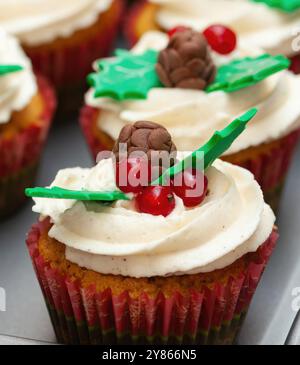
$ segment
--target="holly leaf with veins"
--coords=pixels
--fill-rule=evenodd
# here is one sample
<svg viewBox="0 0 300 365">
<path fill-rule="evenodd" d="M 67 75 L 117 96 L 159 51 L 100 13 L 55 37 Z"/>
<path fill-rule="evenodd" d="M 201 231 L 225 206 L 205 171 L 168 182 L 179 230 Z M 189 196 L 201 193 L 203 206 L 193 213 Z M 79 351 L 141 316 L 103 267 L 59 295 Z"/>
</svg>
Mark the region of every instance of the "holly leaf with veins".
<svg viewBox="0 0 300 365">
<path fill-rule="evenodd" d="M 214 82 L 207 87 L 206 92 L 212 92 L 216 91 L 233 92 L 253 85 L 263 80 L 276 73 L 289 68 L 290 62 L 287 58 L 282 55 L 272 56 L 268 54 L 264 54 L 257 57 L 248 57 L 231 61 L 230 63 L 223 65 L 219 68 Z"/>
<path fill-rule="evenodd" d="M 151 185 L 162 185 L 177 174 L 190 167 L 197 168 L 201 166 L 200 162 L 203 163 L 204 170 L 207 168 L 231 146 L 234 141 L 245 129 L 247 124 L 257 113 L 257 109 L 253 108 L 232 122 L 227 127 L 220 131 L 216 131 L 209 141 L 201 147 L 193 152 L 183 160 L 168 169 L 156 180 Z"/>
<path fill-rule="evenodd" d="M 284 11 L 288 12 L 292 12 L 299 9 L 300 7 L 300 0 L 252 0 L 252 1 L 266 4 L 267 5 L 270 7 L 277 8 Z"/>
<path fill-rule="evenodd" d="M 97 73 L 93 73 L 88 76 L 88 81 L 89 85 L 95 88 L 95 97 L 109 97 L 120 101 L 128 99 L 146 99 L 149 91 L 153 88 L 162 86 L 155 69 L 155 66 L 157 62 L 158 52 L 154 50 L 148 50 L 144 53 L 139 55 L 133 54 L 128 51 L 120 49 L 116 51 L 114 58 L 101 60 L 98 62 L 99 70 Z"/>
<path fill-rule="evenodd" d="M 19 65 L 0 65 L 0 76 L 3 76 L 7 74 L 15 72 L 19 72 L 19 71 L 23 70 L 23 67 Z"/>
</svg>

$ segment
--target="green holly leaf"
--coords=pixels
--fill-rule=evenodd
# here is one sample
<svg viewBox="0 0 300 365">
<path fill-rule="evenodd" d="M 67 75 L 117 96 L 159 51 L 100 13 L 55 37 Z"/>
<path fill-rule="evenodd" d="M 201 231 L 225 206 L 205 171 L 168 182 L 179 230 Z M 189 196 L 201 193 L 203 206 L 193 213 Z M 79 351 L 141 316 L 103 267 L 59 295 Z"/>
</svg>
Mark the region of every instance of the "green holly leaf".
<svg viewBox="0 0 300 365">
<path fill-rule="evenodd" d="M 288 12 L 292 12 L 300 8 L 300 0 L 253 0 L 251 1 L 262 3 L 264 3 L 270 7 L 277 8 L 284 11 Z"/>
<path fill-rule="evenodd" d="M 105 192 L 101 192 L 81 190 L 78 191 L 65 189 L 58 187 L 45 188 L 41 187 L 34 188 L 29 188 L 25 190 L 25 195 L 29 197 L 45 198 L 62 199 L 70 199 L 82 201 L 97 201 L 112 202 L 118 200 L 129 200 L 129 197 L 127 195 L 120 191 Z"/>
<path fill-rule="evenodd" d="M 253 58 L 251 57 L 235 60 L 227 64 L 223 65 L 219 68 L 214 82 L 207 87 L 206 91 L 209 92 L 218 91 L 233 92 L 253 85 L 280 71 L 287 69 L 290 65 L 290 61 L 285 57 L 281 55 L 273 56 L 266 54 L 261 55 L 261 56 Z"/>
<path fill-rule="evenodd" d="M 234 141 L 245 129 L 247 124 L 257 113 L 257 109 L 253 108 L 232 122 L 223 130 L 215 132 L 211 139 L 204 145 L 195 151 L 183 160 L 168 169 L 156 180 L 151 185 L 162 185 L 170 178 L 190 167 L 199 168 L 199 162 L 203 162 L 204 169 L 208 168 L 220 156 L 231 146 Z"/>
<path fill-rule="evenodd" d="M 19 65 L 0 65 L 0 76 L 3 76 L 10 73 L 17 72 L 23 70 L 23 67 Z"/>
<path fill-rule="evenodd" d="M 136 55 L 124 50 L 117 50 L 113 59 L 109 59 L 98 61 L 99 72 L 90 74 L 88 77 L 88 81 L 89 85 L 95 88 L 95 97 L 109 97 L 121 101 L 127 99 L 146 99 L 150 89 L 162 86 L 156 73 L 155 66 L 157 62 L 158 52 L 153 50 L 148 50 L 144 53 L 140 55 Z"/>
</svg>

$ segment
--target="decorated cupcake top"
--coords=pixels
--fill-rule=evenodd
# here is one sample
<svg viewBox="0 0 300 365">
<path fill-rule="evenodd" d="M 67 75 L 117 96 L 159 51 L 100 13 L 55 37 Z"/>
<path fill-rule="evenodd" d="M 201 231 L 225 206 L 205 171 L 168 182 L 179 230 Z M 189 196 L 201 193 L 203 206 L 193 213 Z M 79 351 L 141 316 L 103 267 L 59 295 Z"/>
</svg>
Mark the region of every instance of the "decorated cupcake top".
<svg viewBox="0 0 300 365">
<path fill-rule="evenodd" d="M 99 128 L 115 140 L 124 125 L 141 119 L 150 120 L 164 125 L 170 132 L 178 148 L 182 150 L 192 150 L 207 140 L 215 130 L 226 127 L 228 122 L 251 107 L 259 106 L 261 113 L 252 121 L 244 134 L 225 152 L 230 154 L 283 136 L 299 127 L 300 106 L 297 95 L 300 85 L 300 78 L 284 70 L 289 67 L 289 62 L 283 55 L 271 56 L 238 41 L 236 36 L 230 29 L 225 28 L 229 41 L 225 43 L 218 38 L 218 27 L 211 26 L 202 34 L 190 29 L 181 29 L 169 36 L 160 32 L 150 32 L 145 34 L 137 45 L 130 51 L 117 50 L 116 58 L 94 62 L 96 73 L 89 76 L 91 88 L 86 95 L 86 104 L 101 109 L 97 122 Z"/>
<path fill-rule="evenodd" d="M 148 0 L 152 3 L 158 5 L 156 20 L 159 26 L 166 30 L 169 30 L 176 26 L 181 25 L 189 26 L 202 31 L 211 24 L 225 24 L 235 30 L 241 37 L 243 41 L 257 47 L 260 47 L 273 54 L 282 53 L 289 56 L 300 51 L 295 48 L 294 40 L 298 33 L 300 25 L 300 1 L 296 0 L 189 0 L 185 1 L 177 0 Z"/>
<path fill-rule="evenodd" d="M 142 121 L 125 127 L 120 134 L 112 156 L 100 160 L 96 166 L 90 169 L 73 168 L 59 171 L 50 188 L 27 189 L 27 195 L 34 197 L 35 205 L 33 209 L 44 217 L 50 217 L 52 225 L 48 235 L 66 245 L 65 255 L 68 260 L 81 266 L 101 273 L 137 277 L 177 275 L 210 271 L 227 266 L 246 253 L 255 251 L 270 235 L 274 222 L 274 216 L 270 208 L 264 202 L 261 190 L 251 174 L 243 169 L 215 159 L 236 139 L 257 111 L 251 110 L 233 122 L 224 130 L 216 133 L 205 145 L 191 154 L 177 151 L 169 133 L 161 125 Z"/>
<path fill-rule="evenodd" d="M 28 105 L 28 104 L 37 91 L 37 86 L 34 74 L 33 73 L 30 61 L 23 51 L 17 40 L 0 29 L 0 125 L 9 122 L 13 112 L 21 110 Z"/>
<path fill-rule="evenodd" d="M 42 0 L 8 0 L 0 0 L 0 25 L 7 31 L 18 37 L 22 43 L 33 46 L 53 41 L 55 39 L 61 37 L 68 37 L 76 31 L 90 26 L 96 21 L 99 15 L 110 7 L 112 0 Z"/>
</svg>

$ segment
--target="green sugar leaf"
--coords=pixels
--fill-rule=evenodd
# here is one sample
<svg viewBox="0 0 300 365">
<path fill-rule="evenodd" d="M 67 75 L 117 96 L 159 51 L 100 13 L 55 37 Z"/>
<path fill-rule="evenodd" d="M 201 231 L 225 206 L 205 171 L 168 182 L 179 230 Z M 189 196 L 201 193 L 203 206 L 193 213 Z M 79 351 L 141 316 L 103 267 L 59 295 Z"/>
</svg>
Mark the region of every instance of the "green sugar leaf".
<svg viewBox="0 0 300 365">
<path fill-rule="evenodd" d="M 81 190 L 78 191 L 65 189 L 58 187 L 45 188 L 41 187 L 34 188 L 29 188 L 25 190 L 26 196 L 31 197 L 43 198 L 64 199 L 72 199 L 82 201 L 97 201 L 112 202 L 118 200 L 129 200 L 128 196 L 122 192 L 118 191 L 106 192 L 101 192 Z"/>
<path fill-rule="evenodd" d="M 267 5 L 270 7 L 276 8 L 287 12 L 292 12 L 300 8 L 300 0 L 252 0 L 252 1 L 266 4 Z"/>
<path fill-rule="evenodd" d="M 199 166 L 199 162 L 203 162 L 204 169 L 208 168 L 219 157 L 231 146 L 234 141 L 245 129 L 247 124 L 257 113 L 257 109 L 253 108 L 232 122 L 223 130 L 215 132 L 211 139 L 205 144 L 183 160 L 168 169 L 156 180 L 151 185 L 160 185 L 165 183 L 170 178 L 190 167 L 195 168 Z M 199 156 L 201 156 L 201 161 L 199 161 Z"/>
<path fill-rule="evenodd" d="M 7 74 L 15 72 L 19 72 L 19 71 L 23 70 L 23 67 L 19 65 L 0 65 L 0 76 L 3 76 Z"/>
<path fill-rule="evenodd" d="M 273 56 L 266 54 L 260 55 L 262 56 L 252 58 L 249 57 L 233 61 L 220 67 L 217 72 L 216 78 L 214 82 L 207 87 L 206 91 L 209 92 L 218 91 L 233 92 L 253 85 L 280 71 L 287 69 L 290 65 L 290 61 L 285 57 L 281 55 Z"/>
<path fill-rule="evenodd" d="M 133 54 L 125 50 L 120 50 L 120 49 L 115 52 L 116 57 L 109 59 L 99 61 L 99 72 L 90 74 L 88 77 L 88 81 L 89 85 L 95 88 L 95 97 L 109 97 L 120 101 L 128 99 L 146 99 L 149 91 L 153 88 L 162 86 L 155 69 L 155 66 L 157 62 L 158 52 L 153 50 L 147 50 L 145 53 L 138 55 Z"/>
</svg>

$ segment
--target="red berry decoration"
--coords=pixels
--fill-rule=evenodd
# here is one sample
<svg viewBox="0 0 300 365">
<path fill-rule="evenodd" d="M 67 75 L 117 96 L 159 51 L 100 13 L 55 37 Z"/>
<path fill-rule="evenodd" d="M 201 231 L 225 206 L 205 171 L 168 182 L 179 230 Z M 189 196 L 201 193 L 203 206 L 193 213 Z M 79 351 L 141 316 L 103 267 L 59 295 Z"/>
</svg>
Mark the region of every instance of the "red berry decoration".
<svg viewBox="0 0 300 365">
<path fill-rule="evenodd" d="M 182 32 L 189 29 L 188 27 L 184 26 L 177 26 L 175 27 L 174 27 L 168 31 L 168 36 L 171 38 L 174 34 L 178 32 Z"/>
<path fill-rule="evenodd" d="M 183 200 L 184 205 L 187 207 L 194 207 L 199 205 L 204 199 L 207 193 L 208 182 L 207 178 L 201 171 L 193 169 L 188 169 L 177 175 L 171 183 L 174 193 Z"/>
<path fill-rule="evenodd" d="M 213 25 L 205 29 L 203 33 L 212 49 L 219 54 L 226 55 L 232 52 L 236 48 L 237 42 L 237 38 L 235 33 L 229 28 L 222 25 Z"/>
<path fill-rule="evenodd" d="M 148 186 L 143 189 L 136 197 L 136 204 L 137 208 L 140 212 L 149 214 L 157 216 L 161 215 L 165 217 L 169 215 L 173 211 L 175 207 L 175 198 L 172 192 L 170 187 L 166 186 Z"/>
<path fill-rule="evenodd" d="M 145 159 L 133 158 L 124 159 L 117 163 L 115 168 L 116 178 L 116 182 L 119 189 L 125 193 L 138 193 L 142 190 L 143 186 L 147 186 L 151 178 L 151 167 L 149 163 Z"/>
<path fill-rule="evenodd" d="M 300 55 L 297 55 L 291 58 L 291 64 L 289 69 L 294 73 L 296 74 L 300 74 Z"/>
</svg>

